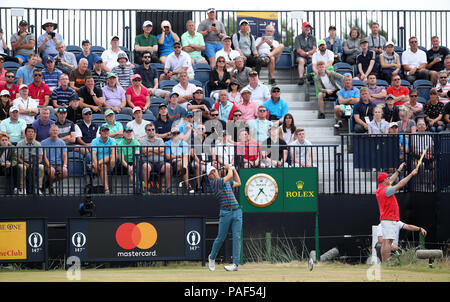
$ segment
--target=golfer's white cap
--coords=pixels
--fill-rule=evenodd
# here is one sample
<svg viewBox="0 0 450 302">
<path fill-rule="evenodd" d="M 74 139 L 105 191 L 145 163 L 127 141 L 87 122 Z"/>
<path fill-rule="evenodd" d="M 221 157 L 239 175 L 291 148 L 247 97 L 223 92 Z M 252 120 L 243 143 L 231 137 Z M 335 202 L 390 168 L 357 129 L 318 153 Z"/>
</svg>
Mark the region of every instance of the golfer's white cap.
<svg viewBox="0 0 450 302">
<path fill-rule="evenodd" d="M 217 170 L 216 169 L 213 165 L 209 164 L 207 164 L 207 174 L 209 177 L 209 175 L 213 170 Z"/>
</svg>

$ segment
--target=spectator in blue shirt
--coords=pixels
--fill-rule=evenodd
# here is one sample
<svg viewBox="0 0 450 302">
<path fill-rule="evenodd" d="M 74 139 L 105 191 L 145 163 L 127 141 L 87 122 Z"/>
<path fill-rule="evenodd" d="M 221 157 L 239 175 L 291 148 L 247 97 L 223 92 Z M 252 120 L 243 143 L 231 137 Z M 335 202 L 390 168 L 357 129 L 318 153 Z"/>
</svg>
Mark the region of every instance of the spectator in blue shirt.
<svg viewBox="0 0 450 302">
<path fill-rule="evenodd" d="M 67 167 L 68 161 L 67 150 L 66 145 L 64 141 L 58 137 L 59 133 L 59 127 L 55 124 L 50 126 L 49 132 L 50 136 L 44 140 L 43 140 L 41 144 L 44 149 L 44 162 L 47 174 L 48 174 L 50 186 L 49 191 L 50 194 L 53 194 L 53 183 L 56 181 L 60 181 L 63 179 L 68 177 L 68 171 Z"/>
<path fill-rule="evenodd" d="M 61 71 L 55 67 L 55 60 L 53 56 L 48 56 L 46 59 L 45 63 L 45 67 L 42 72 L 43 77 L 42 81 L 49 86 L 50 90 L 52 91 L 58 87 L 58 85 L 59 79 L 62 73 L 62 71 Z"/>
<path fill-rule="evenodd" d="M 28 60 L 28 64 L 19 68 L 16 73 L 16 78 L 18 86 L 19 85 L 24 84 L 28 85 L 32 83 L 34 81 L 33 74 L 36 65 L 38 61 L 38 56 L 35 54 L 31 54 L 33 55 L 30 55 Z"/>
<path fill-rule="evenodd" d="M 337 122 L 334 126 L 335 128 L 339 128 L 343 127 L 342 118 L 344 116 L 351 116 L 353 112 L 353 104 L 359 102 L 360 98 L 360 92 L 358 88 L 352 86 L 352 81 L 353 81 L 351 73 L 346 73 L 343 80 L 344 86 L 337 94 L 338 98 L 335 105 L 334 111 L 337 121 Z"/>
<path fill-rule="evenodd" d="M 95 139 L 91 142 L 92 147 L 92 167 L 94 173 L 99 173 L 101 181 L 104 186 L 105 194 L 110 194 L 108 179 L 108 171 L 110 171 L 115 167 L 116 161 L 116 153 L 114 148 L 110 148 L 113 146 L 116 146 L 116 142 L 113 138 L 109 137 L 109 129 L 106 125 L 102 125 L 99 130 L 100 136 Z"/>
<path fill-rule="evenodd" d="M 82 49 L 83 49 L 82 53 L 76 55 L 76 59 L 78 64 L 81 58 L 84 58 L 88 60 L 88 68 L 89 70 L 93 70 L 94 64 L 96 60 L 99 56 L 97 54 L 90 52 L 90 42 L 89 40 L 85 40 L 83 41 L 82 42 Z"/>
<path fill-rule="evenodd" d="M 281 92 L 279 87 L 278 86 L 274 86 L 271 90 L 271 98 L 265 102 L 263 104 L 266 109 L 270 112 L 269 119 L 270 120 L 275 122 L 276 121 L 280 121 L 289 110 L 288 103 L 281 99 L 280 94 Z"/>
<path fill-rule="evenodd" d="M 158 47 L 160 59 L 161 64 L 165 65 L 166 60 L 168 55 L 173 52 L 173 46 L 174 42 L 178 41 L 179 43 L 180 39 L 179 37 L 174 31 L 173 33 L 172 28 L 170 22 L 166 20 L 162 21 L 161 26 L 162 33 L 157 36 L 158 43 Z"/>
</svg>

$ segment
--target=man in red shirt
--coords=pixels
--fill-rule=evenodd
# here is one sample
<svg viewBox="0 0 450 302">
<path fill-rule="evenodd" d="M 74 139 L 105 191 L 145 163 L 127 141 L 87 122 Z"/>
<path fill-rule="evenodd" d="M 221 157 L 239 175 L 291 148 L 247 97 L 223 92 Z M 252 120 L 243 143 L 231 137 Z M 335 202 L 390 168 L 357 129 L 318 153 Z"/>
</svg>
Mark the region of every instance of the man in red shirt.
<svg viewBox="0 0 450 302">
<path fill-rule="evenodd" d="M 42 70 L 40 69 L 35 69 L 33 73 L 33 82 L 28 85 L 29 95 L 32 99 L 40 100 L 39 101 L 39 106 L 46 107 L 50 104 L 49 103 L 51 92 L 49 86 L 42 81 Z"/>
<path fill-rule="evenodd" d="M 405 177 L 394 186 L 390 186 L 397 178 L 400 172 L 402 171 L 406 164 L 402 163 L 396 171 L 390 176 L 385 172 L 378 174 L 377 179 L 379 184 L 376 192 L 376 196 L 380 213 L 380 219 L 383 235 L 383 241 L 381 249 L 382 262 L 386 262 L 389 258 L 393 241 L 396 237 L 397 228 L 396 225 L 400 219 L 399 208 L 397 200 L 394 194 L 406 185 L 412 177 L 418 173 L 418 167 L 411 171 L 411 173 Z"/>
<path fill-rule="evenodd" d="M 392 86 L 391 86 L 386 89 L 387 95 L 392 94 L 394 97 L 394 105 L 397 106 L 403 105 L 405 103 L 409 101 L 409 88 L 405 86 L 401 86 L 401 80 L 400 76 L 397 75 L 392 78 Z"/>
<path fill-rule="evenodd" d="M 11 104 L 16 98 L 16 94 L 17 96 L 19 93 L 19 85 L 18 85 L 14 83 L 15 77 L 15 76 L 14 72 L 10 71 L 7 71 L 5 74 L 5 79 L 6 83 L 5 85 L 0 87 L 0 91 L 4 89 L 8 90 L 10 94 L 10 100 Z"/>
</svg>

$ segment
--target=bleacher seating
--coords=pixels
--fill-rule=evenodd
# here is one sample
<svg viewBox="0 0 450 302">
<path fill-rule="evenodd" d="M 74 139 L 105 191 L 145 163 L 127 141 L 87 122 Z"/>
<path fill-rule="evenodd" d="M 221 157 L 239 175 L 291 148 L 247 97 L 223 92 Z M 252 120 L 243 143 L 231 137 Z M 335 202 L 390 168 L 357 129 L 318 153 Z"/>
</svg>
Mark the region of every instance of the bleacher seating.
<svg viewBox="0 0 450 302">
<path fill-rule="evenodd" d="M 69 52 L 73 53 L 74 55 L 81 54 L 82 52 L 82 48 L 76 45 L 70 45 L 66 46 L 66 51 Z"/>
<path fill-rule="evenodd" d="M 132 121 L 133 118 L 130 115 L 126 114 L 116 114 L 115 119 L 116 121 L 121 122 L 125 122 Z"/>
<path fill-rule="evenodd" d="M 97 54 L 99 56 L 103 55 L 102 54 L 105 50 L 105 48 L 101 46 L 91 46 L 90 49 L 91 52 Z"/>
<path fill-rule="evenodd" d="M 339 73 L 343 75 L 346 73 L 351 73 L 353 77 L 353 68 L 350 64 L 343 62 L 338 62 L 333 65 L 335 72 Z"/>
<path fill-rule="evenodd" d="M 359 89 L 363 87 L 367 87 L 367 84 L 360 80 L 353 80 L 352 82 L 352 86 L 354 86 L 358 88 Z"/>
<path fill-rule="evenodd" d="M 157 118 L 153 115 L 155 114 L 143 114 L 142 118 L 145 120 L 154 122 L 156 119 Z"/>
<path fill-rule="evenodd" d="M 401 82 L 401 86 L 405 86 L 406 87 L 411 88 L 411 83 L 408 81 L 404 79 L 402 79 Z"/>
<path fill-rule="evenodd" d="M 376 81 L 376 85 L 379 86 L 383 86 L 381 87 L 387 88 L 389 87 L 389 83 L 386 81 L 381 79 L 377 79 Z"/>
<path fill-rule="evenodd" d="M 157 73 L 158 79 L 163 72 L 164 70 L 164 65 L 163 65 L 160 63 L 150 63 L 151 68 L 155 69 L 157 72 Z"/>
<path fill-rule="evenodd" d="M 5 70 L 11 71 L 15 73 L 17 72 L 17 70 L 22 66 L 19 63 L 11 61 L 6 61 L 5 63 L 4 61 L 2 68 L 7 69 Z"/>
<path fill-rule="evenodd" d="M 432 82 L 427 80 L 416 80 L 415 82 L 414 80 L 413 87 L 415 89 L 417 89 L 419 97 L 421 97 L 425 99 L 427 102 L 430 98 L 429 93 L 429 91 L 434 87 Z"/>
<path fill-rule="evenodd" d="M 159 83 L 159 88 L 163 90 L 170 91 L 171 91 L 173 87 L 179 83 L 179 82 L 172 80 L 164 80 Z"/>
<path fill-rule="evenodd" d="M 209 64 L 202 63 L 198 63 L 193 65 L 194 72 L 195 74 L 194 79 L 203 84 L 200 86 L 204 86 L 207 81 L 209 81 L 210 74 L 211 70 L 211 68 Z"/>
</svg>

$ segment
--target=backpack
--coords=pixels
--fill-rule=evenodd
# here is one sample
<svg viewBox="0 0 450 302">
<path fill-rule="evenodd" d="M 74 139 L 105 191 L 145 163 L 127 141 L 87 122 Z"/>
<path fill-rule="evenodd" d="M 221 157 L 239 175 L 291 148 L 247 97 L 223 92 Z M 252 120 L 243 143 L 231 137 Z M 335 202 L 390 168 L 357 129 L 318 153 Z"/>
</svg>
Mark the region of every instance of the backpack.
<svg viewBox="0 0 450 302">
<path fill-rule="evenodd" d="M 253 35 L 249 33 L 250 41 L 250 49 L 252 49 L 253 45 L 254 36 Z M 238 42 L 240 42 L 240 34 L 239 30 L 236 34 L 238 39 Z M 231 46 L 233 50 L 234 48 L 235 50 L 233 42 Z M 253 40 L 252 38 L 253 36 Z"/>
</svg>

